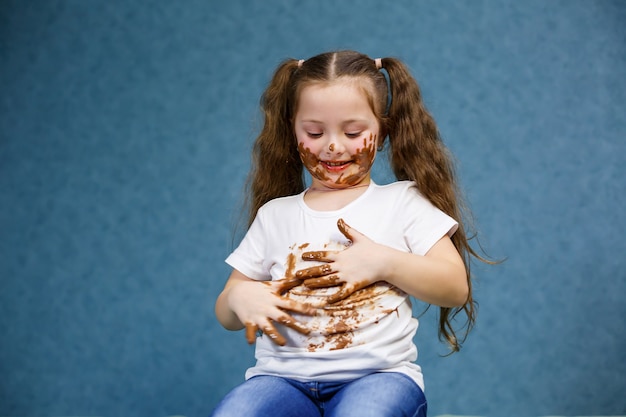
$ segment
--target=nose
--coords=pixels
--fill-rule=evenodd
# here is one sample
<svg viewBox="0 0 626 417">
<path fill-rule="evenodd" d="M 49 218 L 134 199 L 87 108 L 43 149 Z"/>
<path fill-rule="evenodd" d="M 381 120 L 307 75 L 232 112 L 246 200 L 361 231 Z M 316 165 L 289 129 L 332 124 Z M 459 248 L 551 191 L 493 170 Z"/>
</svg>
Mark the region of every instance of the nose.
<svg viewBox="0 0 626 417">
<path fill-rule="evenodd" d="M 331 153 L 340 152 L 341 150 L 341 141 L 339 137 L 335 134 L 330 134 L 329 136 L 328 134 L 328 139 L 326 145 L 326 149 L 327 153 Z"/>
</svg>

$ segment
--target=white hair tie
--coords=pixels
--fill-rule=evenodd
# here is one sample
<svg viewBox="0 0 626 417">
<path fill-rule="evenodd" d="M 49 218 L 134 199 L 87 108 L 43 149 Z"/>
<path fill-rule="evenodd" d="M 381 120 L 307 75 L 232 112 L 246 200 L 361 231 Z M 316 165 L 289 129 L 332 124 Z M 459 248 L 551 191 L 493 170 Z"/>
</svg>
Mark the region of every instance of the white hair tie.
<svg viewBox="0 0 626 417">
<path fill-rule="evenodd" d="M 382 60 L 381 58 L 377 58 L 374 60 L 375 62 L 376 67 L 379 71 L 382 67 Z"/>
</svg>

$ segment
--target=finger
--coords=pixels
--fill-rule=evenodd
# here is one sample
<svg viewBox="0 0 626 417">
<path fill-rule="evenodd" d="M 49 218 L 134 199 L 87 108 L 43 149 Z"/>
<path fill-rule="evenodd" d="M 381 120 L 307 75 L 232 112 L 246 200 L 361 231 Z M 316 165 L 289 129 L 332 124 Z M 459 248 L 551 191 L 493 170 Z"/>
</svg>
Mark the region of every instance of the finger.
<svg viewBox="0 0 626 417">
<path fill-rule="evenodd" d="M 322 288 L 333 287 L 342 284 L 338 275 L 331 275 L 326 277 L 312 278 L 308 279 L 303 282 L 304 285 L 309 288 Z"/>
<path fill-rule="evenodd" d="M 296 274 L 296 278 L 303 279 L 318 277 L 324 276 L 333 273 L 332 268 L 330 264 L 324 264 L 316 266 L 297 271 Z"/>
<path fill-rule="evenodd" d="M 285 302 L 281 303 L 279 306 L 281 309 L 303 314 L 306 315 L 315 315 L 317 312 L 316 308 L 312 305 L 307 303 L 301 303 L 291 300 L 285 300 Z"/>
<path fill-rule="evenodd" d="M 256 324 L 252 323 L 246 323 L 245 326 L 245 333 L 246 339 L 249 344 L 254 344 L 256 340 L 258 330 L 258 326 Z"/>
<path fill-rule="evenodd" d="M 354 287 L 349 285 L 344 285 L 344 287 L 334 294 L 329 296 L 327 300 L 329 304 L 333 304 L 343 300 L 351 295 L 355 292 L 356 292 L 357 288 Z"/>
<path fill-rule="evenodd" d="M 353 235 L 352 232 L 353 229 L 341 218 L 337 220 L 337 225 L 339 230 L 348 240 L 353 241 L 354 241 Z"/>
<path fill-rule="evenodd" d="M 275 283 L 276 288 L 275 292 L 280 295 L 281 295 L 293 288 L 301 284 L 303 280 L 294 278 L 287 278 L 289 279 L 279 280 L 281 281 L 276 281 L 276 285 Z"/>
<path fill-rule="evenodd" d="M 334 253 L 333 252 L 327 251 L 311 251 L 309 252 L 304 252 L 301 256 L 303 260 L 308 261 L 333 262 L 333 259 L 330 258 L 330 255 Z"/>
<path fill-rule="evenodd" d="M 280 316 L 277 321 L 282 324 L 296 331 L 305 335 L 309 334 L 311 330 L 301 323 L 297 321 L 288 315 Z"/>
<path fill-rule="evenodd" d="M 271 323 L 270 323 L 263 327 L 263 333 L 267 335 L 273 342 L 280 346 L 284 346 L 286 344 L 286 340 L 276 329 Z"/>
</svg>

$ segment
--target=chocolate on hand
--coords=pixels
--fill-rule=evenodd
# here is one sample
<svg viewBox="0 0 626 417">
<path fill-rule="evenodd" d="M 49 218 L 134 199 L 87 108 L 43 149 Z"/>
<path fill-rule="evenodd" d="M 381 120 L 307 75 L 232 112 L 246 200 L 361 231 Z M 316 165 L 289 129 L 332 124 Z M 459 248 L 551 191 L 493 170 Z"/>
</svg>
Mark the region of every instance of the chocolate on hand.
<svg viewBox="0 0 626 417">
<path fill-rule="evenodd" d="M 298 322 L 288 315 L 286 314 L 278 318 L 277 322 L 293 329 L 304 335 L 308 335 L 311 330 L 307 328 L 302 324 Z M 286 345 L 286 340 L 278 331 L 271 320 L 267 324 L 261 331 L 268 336 L 273 342 L 281 346 Z M 254 344 L 259 329 L 258 325 L 251 323 L 245 323 L 245 332 L 246 338 L 249 344 Z"/>
<path fill-rule="evenodd" d="M 371 284 L 371 282 L 359 281 L 348 282 L 341 275 L 341 268 L 332 266 L 337 258 L 341 256 L 348 256 L 349 247 L 345 254 L 340 251 L 317 251 L 303 252 L 302 259 L 306 261 L 310 261 L 323 262 L 323 264 L 300 270 L 295 273 L 295 278 L 302 280 L 303 285 L 309 288 L 319 288 L 340 287 L 338 291 L 326 299 L 328 303 L 333 304 L 346 298 L 355 292 Z M 339 230 L 349 241 L 349 246 L 358 245 L 367 238 L 346 224 L 342 218 L 337 221 L 337 226 Z"/>
</svg>

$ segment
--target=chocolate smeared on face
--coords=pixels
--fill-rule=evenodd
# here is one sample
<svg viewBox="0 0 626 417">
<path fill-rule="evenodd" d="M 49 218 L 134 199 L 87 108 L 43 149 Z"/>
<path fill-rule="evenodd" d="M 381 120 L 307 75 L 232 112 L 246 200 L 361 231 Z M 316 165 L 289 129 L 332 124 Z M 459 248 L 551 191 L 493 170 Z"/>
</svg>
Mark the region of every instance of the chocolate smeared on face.
<svg viewBox="0 0 626 417">
<path fill-rule="evenodd" d="M 376 136 L 370 133 L 369 138 L 363 137 L 363 147 L 357 149 L 351 160 L 345 162 L 351 165 L 348 169 L 350 171 L 347 176 L 342 172 L 337 178 L 333 179 L 331 174 L 325 168 L 322 161 L 309 148 L 305 148 L 303 143 L 298 143 L 298 150 L 303 164 L 313 178 L 323 182 L 330 182 L 335 185 L 345 185 L 349 186 L 359 184 L 369 173 L 375 160 L 376 154 Z"/>
<path fill-rule="evenodd" d="M 376 140 L 374 135 L 370 133 L 369 141 L 367 138 L 363 138 L 363 148 L 359 149 L 357 153 L 354 156 L 354 162 L 358 167 L 358 172 L 351 175 L 345 178 L 340 177 L 337 183 L 352 185 L 359 183 L 370 171 L 374 162 L 376 154 Z"/>
<path fill-rule="evenodd" d="M 298 146 L 300 157 L 304 166 L 314 178 L 318 179 L 321 181 L 328 181 L 331 179 L 324 173 L 323 167 L 319 166 L 319 159 L 311 152 L 309 148 L 304 148 L 304 146 L 301 142 Z"/>
</svg>

